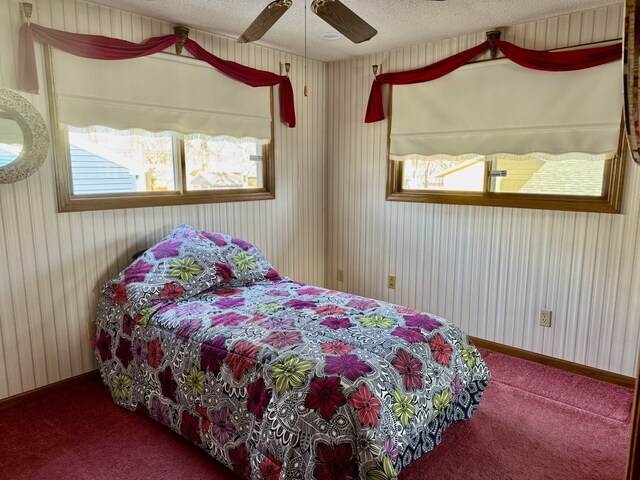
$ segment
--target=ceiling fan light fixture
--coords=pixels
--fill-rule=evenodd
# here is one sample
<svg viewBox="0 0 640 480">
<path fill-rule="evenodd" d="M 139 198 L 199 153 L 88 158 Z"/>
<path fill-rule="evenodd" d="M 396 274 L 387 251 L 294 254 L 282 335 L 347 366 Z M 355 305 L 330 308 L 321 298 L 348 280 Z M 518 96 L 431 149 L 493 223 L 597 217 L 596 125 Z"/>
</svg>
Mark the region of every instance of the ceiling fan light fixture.
<svg viewBox="0 0 640 480">
<path fill-rule="evenodd" d="M 320 34 L 320 38 L 324 40 L 333 41 L 343 38 L 342 35 L 336 32 L 328 32 Z"/>
</svg>

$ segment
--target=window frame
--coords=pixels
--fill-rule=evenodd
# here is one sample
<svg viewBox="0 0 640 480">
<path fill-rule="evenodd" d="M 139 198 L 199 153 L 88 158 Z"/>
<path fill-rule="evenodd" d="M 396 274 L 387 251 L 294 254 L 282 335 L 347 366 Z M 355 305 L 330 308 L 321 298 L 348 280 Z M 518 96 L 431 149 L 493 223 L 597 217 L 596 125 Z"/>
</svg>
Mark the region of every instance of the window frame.
<svg viewBox="0 0 640 480">
<path fill-rule="evenodd" d="M 178 189 L 174 191 L 146 192 L 132 192 L 105 194 L 73 194 L 73 190 L 70 151 L 66 126 L 61 125 L 58 121 L 51 49 L 49 45 L 43 45 L 52 135 L 52 149 L 55 172 L 58 212 L 70 212 L 100 210 L 200 204 L 269 200 L 275 199 L 275 167 L 273 87 L 270 87 L 271 141 L 262 147 L 262 162 L 263 184 L 262 188 L 221 189 L 202 191 L 188 191 L 186 188 L 184 143 L 182 139 L 178 139 L 174 154 L 175 169 L 177 176 Z"/>
<path fill-rule="evenodd" d="M 605 168 L 603 183 L 604 194 L 598 197 L 590 196 L 540 194 L 506 193 L 488 191 L 491 179 L 489 175 L 490 163 L 486 162 L 485 171 L 484 192 L 456 192 L 430 191 L 402 189 L 402 175 L 403 161 L 393 161 L 390 154 L 392 122 L 393 86 L 389 85 L 388 107 L 387 150 L 386 154 L 387 164 L 386 199 L 388 201 L 500 207 L 607 213 L 621 213 L 622 194 L 628 145 L 624 121 L 622 116 L 617 151 L 610 162 L 609 168 Z"/>
</svg>

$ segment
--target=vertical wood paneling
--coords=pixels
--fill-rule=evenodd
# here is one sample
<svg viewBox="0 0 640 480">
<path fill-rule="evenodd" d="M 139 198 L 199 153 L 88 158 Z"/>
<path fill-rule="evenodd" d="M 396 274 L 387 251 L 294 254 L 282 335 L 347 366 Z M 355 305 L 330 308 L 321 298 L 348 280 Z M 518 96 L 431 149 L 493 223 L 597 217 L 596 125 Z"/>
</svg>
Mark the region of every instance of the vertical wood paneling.
<svg viewBox="0 0 640 480">
<path fill-rule="evenodd" d="M 366 125 L 362 120 L 372 78 L 370 64 L 383 62 L 382 72 L 406 70 L 427 64 L 482 42 L 484 34 L 471 35 L 414 46 L 329 64 L 328 75 L 328 201 L 327 281 L 330 287 L 400 303 L 448 317 L 473 335 L 626 375 L 635 375 L 640 333 L 640 243 L 638 239 L 640 220 L 640 167 L 628 161 L 623 210 L 619 215 L 385 202 L 387 121 Z M 614 5 L 519 25 L 507 29 L 504 39 L 529 48 L 550 49 L 622 37 L 623 5 Z M 553 326 L 549 329 L 537 326 L 539 309 L 550 308 L 553 312 Z M 385 283 L 389 274 L 397 275 L 397 290 L 388 290 Z M 344 269 L 344 282 L 337 282 L 336 269 Z"/>
<path fill-rule="evenodd" d="M 279 102 L 275 88 L 276 199 L 269 201 L 166 207 L 57 214 L 52 158 L 48 158 L 41 169 L 27 180 L 11 185 L 0 185 L 0 367 L 0 399 L 94 369 L 92 349 L 88 336 L 89 323 L 93 318 L 100 285 L 127 265 L 132 254 L 154 243 L 179 223 L 189 223 L 198 228 L 228 232 L 256 243 L 281 273 L 305 282 L 322 285 L 325 279 L 327 170 L 325 146 L 327 66 L 320 62 L 307 60 L 307 80 L 310 96 L 303 98 L 303 58 L 255 45 L 237 45 L 235 40 L 193 30 L 191 35 L 208 50 L 221 57 L 278 73 L 280 62 L 291 62 L 298 121 L 298 128 L 290 129 L 279 123 Z M 76 0 L 38 0 L 34 5 L 33 21 L 41 25 L 83 33 L 107 35 L 134 41 L 173 32 L 169 23 Z M 16 89 L 18 27 L 21 22 L 18 0 L 0 0 L 0 85 Z M 47 97 L 43 87 L 41 95 L 24 95 L 48 119 Z M 40 84 L 44 86 L 43 67 L 40 63 Z M 41 61 L 41 49 L 37 47 L 37 58 Z"/>
</svg>

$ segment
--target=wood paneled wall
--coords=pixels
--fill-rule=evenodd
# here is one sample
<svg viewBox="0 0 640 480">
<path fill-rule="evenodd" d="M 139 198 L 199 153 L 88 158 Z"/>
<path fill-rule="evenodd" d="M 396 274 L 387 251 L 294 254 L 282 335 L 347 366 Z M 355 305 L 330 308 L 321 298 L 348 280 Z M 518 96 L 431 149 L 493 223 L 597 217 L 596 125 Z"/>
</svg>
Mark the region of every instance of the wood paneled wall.
<svg viewBox="0 0 640 480">
<path fill-rule="evenodd" d="M 236 44 L 234 40 L 193 30 L 190 35 L 208 50 L 223 58 L 279 73 L 279 62 L 291 62 L 299 127 L 290 130 L 277 121 L 275 129 L 276 166 L 276 200 L 268 201 L 57 214 L 53 163 L 50 157 L 33 177 L 12 185 L 0 185 L 0 399 L 94 369 L 92 349 L 88 336 L 89 321 L 93 318 L 99 286 L 128 264 L 131 254 L 156 242 L 176 224 L 189 223 L 195 227 L 231 233 L 257 244 L 280 272 L 308 283 L 323 284 L 325 276 L 326 182 L 325 126 L 326 122 L 326 64 L 308 60 L 307 72 L 310 97 L 303 97 L 303 58 L 266 48 Z M 173 32 L 171 24 L 75 0 L 35 0 L 33 21 L 41 25 L 75 32 L 107 35 L 136 41 Z M 18 30 L 21 20 L 18 0 L 0 0 L 0 86 L 16 88 Z M 48 120 L 46 90 L 39 95 L 25 95 Z M 40 63 L 40 84 L 44 86 L 41 48 L 36 47 Z M 280 117 L 276 102 L 275 119 Z"/>
<path fill-rule="evenodd" d="M 628 161 L 622 215 L 389 202 L 385 201 L 387 121 L 367 125 L 362 122 L 372 79 L 371 64 L 382 64 L 382 72 L 399 71 L 423 66 L 483 42 L 485 33 L 432 42 L 329 64 L 328 76 L 328 237 L 327 284 L 332 287 L 417 308 L 447 317 L 474 336 L 630 376 L 635 376 L 640 332 L 640 246 L 638 229 L 640 224 L 640 166 Z M 552 49 L 622 37 L 623 4 L 610 6 L 519 25 L 507 29 L 503 39 L 528 48 Z M 552 328 L 538 327 L 539 309 L 548 308 L 554 312 Z M 397 290 L 387 289 L 387 275 L 397 275 Z M 344 269 L 344 282 L 337 282 L 336 270 Z"/>
</svg>

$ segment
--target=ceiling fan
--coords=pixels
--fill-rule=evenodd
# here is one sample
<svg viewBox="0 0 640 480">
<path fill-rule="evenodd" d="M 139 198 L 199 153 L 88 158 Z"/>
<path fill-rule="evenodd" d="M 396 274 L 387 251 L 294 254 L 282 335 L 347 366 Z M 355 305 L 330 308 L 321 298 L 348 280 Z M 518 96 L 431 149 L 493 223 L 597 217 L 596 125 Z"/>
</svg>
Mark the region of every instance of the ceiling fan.
<svg viewBox="0 0 640 480">
<path fill-rule="evenodd" d="M 377 30 L 370 25 L 346 6 L 339 0 L 314 0 L 311 4 L 311 10 L 322 19 L 354 43 L 360 43 L 368 40 L 377 34 Z M 241 43 L 247 43 L 255 41 L 261 38 L 292 5 L 292 0 L 275 0 L 268 4 L 258 16 L 244 32 L 237 41 Z"/>
</svg>

